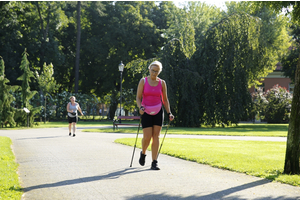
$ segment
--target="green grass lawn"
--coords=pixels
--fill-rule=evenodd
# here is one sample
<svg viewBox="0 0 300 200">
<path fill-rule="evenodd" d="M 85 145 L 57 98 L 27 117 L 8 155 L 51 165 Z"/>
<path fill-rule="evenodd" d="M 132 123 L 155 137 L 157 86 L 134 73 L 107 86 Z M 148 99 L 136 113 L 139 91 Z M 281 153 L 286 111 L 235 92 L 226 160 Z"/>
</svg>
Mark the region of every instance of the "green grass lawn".
<svg viewBox="0 0 300 200">
<path fill-rule="evenodd" d="M 297 186 L 300 186 L 300 175 L 286 175 L 282 174 L 284 165 L 286 142 L 245 141 L 229 140 L 215 140 L 193 139 L 166 138 L 160 153 L 203 164 L 207 164 L 211 166 L 238 172 L 246 173 L 246 174 L 269 179 Z M 134 146 L 135 138 L 127 138 L 123 139 L 117 139 L 115 142 L 127 145 Z M 141 141 L 139 140 L 136 147 L 141 148 Z"/>
<path fill-rule="evenodd" d="M 109 120 L 93 121 L 89 121 L 79 120 L 77 124 L 75 125 L 78 127 L 90 127 L 107 126 L 112 126 L 113 122 Z M 57 121 L 51 122 L 53 121 L 48 122 L 48 120 L 46 123 L 42 122 L 35 122 L 35 124 L 33 128 L 55 128 L 64 127 L 68 127 L 68 121 L 66 120 L 62 121 Z M 0 128 L 1 131 L 1 129 L 5 130 L 20 129 L 27 129 L 27 127 L 17 127 L 13 128 L 10 127 L 6 128 Z"/>
<path fill-rule="evenodd" d="M 168 134 L 194 135 L 219 135 L 242 136 L 269 136 L 282 137 L 286 137 L 288 132 L 288 124 L 240 124 L 237 126 L 221 128 L 223 127 L 209 128 L 210 127 L 195 128 L 169 127 Z M 137 127 L 122 127 L 115 131 L 115 132 L 122 133 L 137 133 Z M 112 128 L 99 128 L 97 129 L 89 129 L 83 131 L 90 132 L 114 132 L 113 130 Z M 162 131 L 163 133 L 166 127 L 165 126 Z"/>
<path fill-rule="evenodd" d="M 6 137 L 0 137 L 0 199 L 21 199 L 22 191 L 19 181 L 17 171 L 18 165 L 15 161 L 15 158 L 13 154 L 11 149 L 11 145 L 12 143 L 10 139 Z"/>
<path fill-rule="evenodd" d="M 77 124 L 75 125 L 78 127 L 91 127 L 96 126 L 94 127 L 101 126 L 112 126 L 113 121 L 85 121 L 79 120 Z M 43 122 L 38 122 L 38 126 L 33 127 L 36 128 L 53 128 L 64 127 L 68 127 L 68 121 L 66 120 L 67 121 L 51 122 L 46 122 L 46 124 Z"/>
</svg>

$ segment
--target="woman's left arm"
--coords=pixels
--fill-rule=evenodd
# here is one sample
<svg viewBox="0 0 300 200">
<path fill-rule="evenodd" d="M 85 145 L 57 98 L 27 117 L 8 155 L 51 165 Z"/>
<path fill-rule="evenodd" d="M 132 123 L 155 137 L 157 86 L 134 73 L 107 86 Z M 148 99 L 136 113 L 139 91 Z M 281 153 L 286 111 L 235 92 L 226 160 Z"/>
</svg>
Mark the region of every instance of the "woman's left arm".
<svg viewBox="0 0 300 200">
<path fill-rule="evenodd" d="M 85 115 L 82 113 L 82 111 L 80 107 L 78 102 L 78 110 L 80 111 L 81 115 Z"/>
<path fill-rule="evenodd" d="M 164 80 L 162 80 L 163 97 L 164 106 L 169 116 L 169 119 L 172 121 L 174 118 L 173 114 L 171 112 L 170 106 L 167 94 L 167 86 Z"/>
</svg>

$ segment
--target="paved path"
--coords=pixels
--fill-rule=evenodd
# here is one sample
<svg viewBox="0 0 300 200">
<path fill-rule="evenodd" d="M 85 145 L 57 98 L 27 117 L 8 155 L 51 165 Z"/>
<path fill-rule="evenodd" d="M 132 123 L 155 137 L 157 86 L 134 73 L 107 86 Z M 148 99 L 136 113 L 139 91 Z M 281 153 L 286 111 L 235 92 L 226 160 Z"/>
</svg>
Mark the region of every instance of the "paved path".
<svg viewBox="0 0 300 200">
<path fill-rule="evenodd" d="M 214 168 L 208 166 L 186 161 L 161 154 L 159 160 L 160 171 L 149 170 L 152 156 L 147 156 L 145 167 L 139 166 L 138 161 L 139 148 L 136 152 L 133 167 L 129 168 L 133 148 L 123 145 L 114 143 L 114 139 L 125 137 L 135 137 L 135 134 L 92 133 L 78 131 L 76 137 L 69 137 L 67 128 L 53 128 L 51 129 L 35 129 L 8 131 L 1 130 L 0 135 L 9 136 L 13 142 L 13 148 L 19 167 L 19 175 L 24 192 L 23 200 L 99 200 L 113 200 L 124 199 L 128 200 L 159 199 L 184 199 L 215 200 L 219 199 L 236 200 L 254 199 L 259 200 L 300 200 L 300 188 L 274 182 L 242 174 Z M 170 135 L 166 137 L 174 137 Z"/>
</svg>

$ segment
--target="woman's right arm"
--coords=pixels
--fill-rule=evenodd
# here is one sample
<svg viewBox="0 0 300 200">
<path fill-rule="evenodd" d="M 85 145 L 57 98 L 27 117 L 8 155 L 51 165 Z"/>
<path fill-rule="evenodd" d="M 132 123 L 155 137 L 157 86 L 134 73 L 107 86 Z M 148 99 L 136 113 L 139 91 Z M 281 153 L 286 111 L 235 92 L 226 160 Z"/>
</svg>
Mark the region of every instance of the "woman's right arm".
<svg viewBox="0 0 300 200">
<path fill-rule="evenodd" d="M 144 85 L 144 79 L 142 78 L 139 83 L 138 85 L 136 98 L 136 102 L 139 109 L 139 112 L 141 115 L 144 114 L 144 111 L 140 109 L 141 107 L 142 97 Z"/>
<path fill-rule="evenodd" d="M 69 102 L 67 105 L 67 112 L 71 112 L 73 111 L 69 110 Z"/>
</svg>

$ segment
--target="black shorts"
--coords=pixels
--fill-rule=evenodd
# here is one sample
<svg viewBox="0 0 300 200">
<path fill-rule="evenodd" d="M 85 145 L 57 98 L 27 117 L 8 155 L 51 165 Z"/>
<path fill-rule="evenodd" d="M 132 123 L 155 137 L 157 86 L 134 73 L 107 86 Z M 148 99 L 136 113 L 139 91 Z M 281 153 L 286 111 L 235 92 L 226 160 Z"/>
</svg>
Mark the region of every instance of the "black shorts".
<svg viewBox="0 0 300 200">
<path fill-rule="evenodd" d="M 78 116 L 74 117 L 69 117 L 68 115 L 68 122 L 71 123 L 77 123 L 78 121 Z"/>
<path fill-rule="evenodd" d="M 142 117 L 142 128 L 153 127 L 153 125 L 162 126 L 164 118 L 164 113 L 162 107 L 161 110 L 155 115 L 150 115 L 145 112 L 141 117 Z"/>
</svg>

